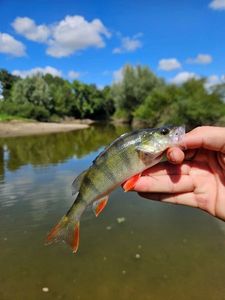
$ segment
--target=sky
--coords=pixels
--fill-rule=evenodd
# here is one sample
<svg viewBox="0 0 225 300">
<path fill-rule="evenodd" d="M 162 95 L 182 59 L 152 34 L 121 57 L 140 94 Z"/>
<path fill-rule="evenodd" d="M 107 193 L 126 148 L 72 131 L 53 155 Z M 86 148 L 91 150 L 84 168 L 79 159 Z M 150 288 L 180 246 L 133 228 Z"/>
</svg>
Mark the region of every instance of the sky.
<svg viewBox="0 0 225 300">
<path fill-rule="evenodd" d="M 38 72 L 49 73 L 70 80 L 77 79 L 87 83 L 93 83 L 100 87 L 121 80 L 123 66 L 128 63 L 134 66 L 141 64 L 147 66 L 155 73 L 169 82 L 179 84 L 192 77 L 196 78 L 207 77 L 209 85 L 225 82 L 225 0 L 141 0 L 137 1 L 125 0 L 104 1 L 98 0 L 87 1 L 83 0 L 29 0 L 0 0 L 0 68 L 4 68 L 16 75 L 23 77 L 29 76 Z"/>
</svg>

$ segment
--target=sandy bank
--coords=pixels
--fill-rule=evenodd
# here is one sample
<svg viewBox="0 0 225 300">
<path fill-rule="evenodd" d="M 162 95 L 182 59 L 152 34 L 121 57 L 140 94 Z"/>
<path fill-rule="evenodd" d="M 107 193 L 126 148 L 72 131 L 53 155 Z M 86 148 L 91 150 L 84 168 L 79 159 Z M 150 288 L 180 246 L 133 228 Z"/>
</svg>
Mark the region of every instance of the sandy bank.
<svg viewBox="0 0 225 300">
<path fill-rule="evenodd" d="M 87 124 L 67 123 L 55 123 L 33 122 L 23 122 L 13 121 L 11 122 L 0 122 L 0 137 L 10 137 L 19 136 L 32 135 L 50 133 L 59 132 L 63 132 L 81 129 L 87 128 L 88 126 Z"/>
</svg>

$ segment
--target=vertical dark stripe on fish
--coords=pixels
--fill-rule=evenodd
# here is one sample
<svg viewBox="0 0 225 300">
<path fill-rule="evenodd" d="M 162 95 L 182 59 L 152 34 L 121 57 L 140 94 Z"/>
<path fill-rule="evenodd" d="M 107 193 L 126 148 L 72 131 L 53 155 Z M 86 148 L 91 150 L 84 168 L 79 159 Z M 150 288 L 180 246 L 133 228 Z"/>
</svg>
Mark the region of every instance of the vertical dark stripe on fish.
<svg viewBox="0 0 225 300">
<path fill-rule="evenodd" d="M 132 157 L 130 157 L 129 153 L 126 151 L 121 151 L 120 155 L 121 159 L 121 162 L 127 169 L 131 169 L 132 168 L 132 164 L 133 162 Z"/>
<path fill-rule="evenodd" d="M 112 147 L 111 150 L 105 151 L 104 156 L 104 164 L 102 163 L 99 164 L 98 161 L 95 161 L 94 164 L 96 169 L 100 172 L 104 174 L 110 182 L 114 184 L 117 183 L 117 178 L 114 176 L 113 171 L 114 170 L 111 170 L 109 165 L 107 164 L 108 160 L 110 157 L 111 151 L 112 153 Z M 117 148 L 113 146 L 113 148 L 116 148 L 113 151 Z"/>
<path fill-rule="evenodd" d="M 84 185 L 85 185 L 98 195 L 99 193 L 100 195 L 100 192 L 92 181 L 88 176 L 85 176 L 83 180 Z"/>
<path fill-rule="evenodd" d="M 115 184 L 116 182 L 117 184 L 117 179 L 114 175 L 113 172 L 112 172 L 107 164 L 107 161 L 104 165 L 104 167 L 101 163 L 101 165 L 97 165 L 97 163 L 95 166 L 98 170 L 99 171 L 105 175 L 110 182 Z"/>
<path fill-rule="evenodd" d="M 121 163 L 125 166 L 127 170 L 131 170 L 133 165 L 133 161 L 134 157 L 130 155 L 130 153 L 126 150 L 123 151 L 123 148 L 128 148 L 125 146 L 129 143 L 133 144 L 137 144 L 139 137 L 139 130 L 131 133 L 127 136 L 118 140 L 116 144 L 114 146 L 118 149 L 120 153 Z"/>
</svg>

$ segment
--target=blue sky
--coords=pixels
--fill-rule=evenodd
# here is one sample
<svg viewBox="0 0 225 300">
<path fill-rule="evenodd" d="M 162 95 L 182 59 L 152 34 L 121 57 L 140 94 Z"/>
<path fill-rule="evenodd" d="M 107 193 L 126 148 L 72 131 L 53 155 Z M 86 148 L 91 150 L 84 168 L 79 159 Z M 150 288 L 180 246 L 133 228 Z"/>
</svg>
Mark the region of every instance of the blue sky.
<svg viewBox="0 0 225 300">
<path fill-rule="evenodd" d="M 101 87 L 121 78 L 121 68 L 127 63 L 134 65 L 141 64 L 149 66 L 156 74 L 164 78 L 169 82 L 181 83 L 191 77 L 208 77 L 209 84 L 224 82 L 225 75 L 225 0 L 191 0 L 187 1 L 177 0 L 164 1 L 156 0 L 123 1 L 119 0 L 109 1 L 94 0 L 90 1 L 68 0 L 38 0 L 34 1 L 22 0 L 0 0 L 0 68 L 4 68 L 23 77 L 38 72 L 48 72 L 72 80 L 77 78 L 88 83 L 95 83 Z"/>
</svg>

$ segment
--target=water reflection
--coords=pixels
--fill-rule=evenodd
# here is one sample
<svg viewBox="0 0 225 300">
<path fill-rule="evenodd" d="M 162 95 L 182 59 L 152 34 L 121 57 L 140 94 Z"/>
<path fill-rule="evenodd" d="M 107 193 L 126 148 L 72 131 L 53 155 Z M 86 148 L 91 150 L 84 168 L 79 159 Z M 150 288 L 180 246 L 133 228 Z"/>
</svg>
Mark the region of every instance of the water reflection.
<svg viewBox="0 0 225 300">
<path fill-rule="evenodd" d="M 3 146 L 0 146 L 0 182 L 3 181 L 4 177 L 4 153 Z"/>
<path fill-rule="evenodd" d="M 7 154 L 6 167 L 10 171 L 16 170 L 22 166 L 27 164 L 38 165 L 44 165 L 61 163 L 74 156 L 80 158 L 110 143 L 114 139 L 129 129 L 129 127 L 123 126 L 115 126 L 111 124 L 107 124 L 103 127 L 98 125 L 92 126 L 85 130 L 80 130 L 72 132 L 52 134 L 51 135 L 20 137 L 15 138 L 0 139 L 0 176 L 4 174 L 4 154 Z"/>
</svg>

